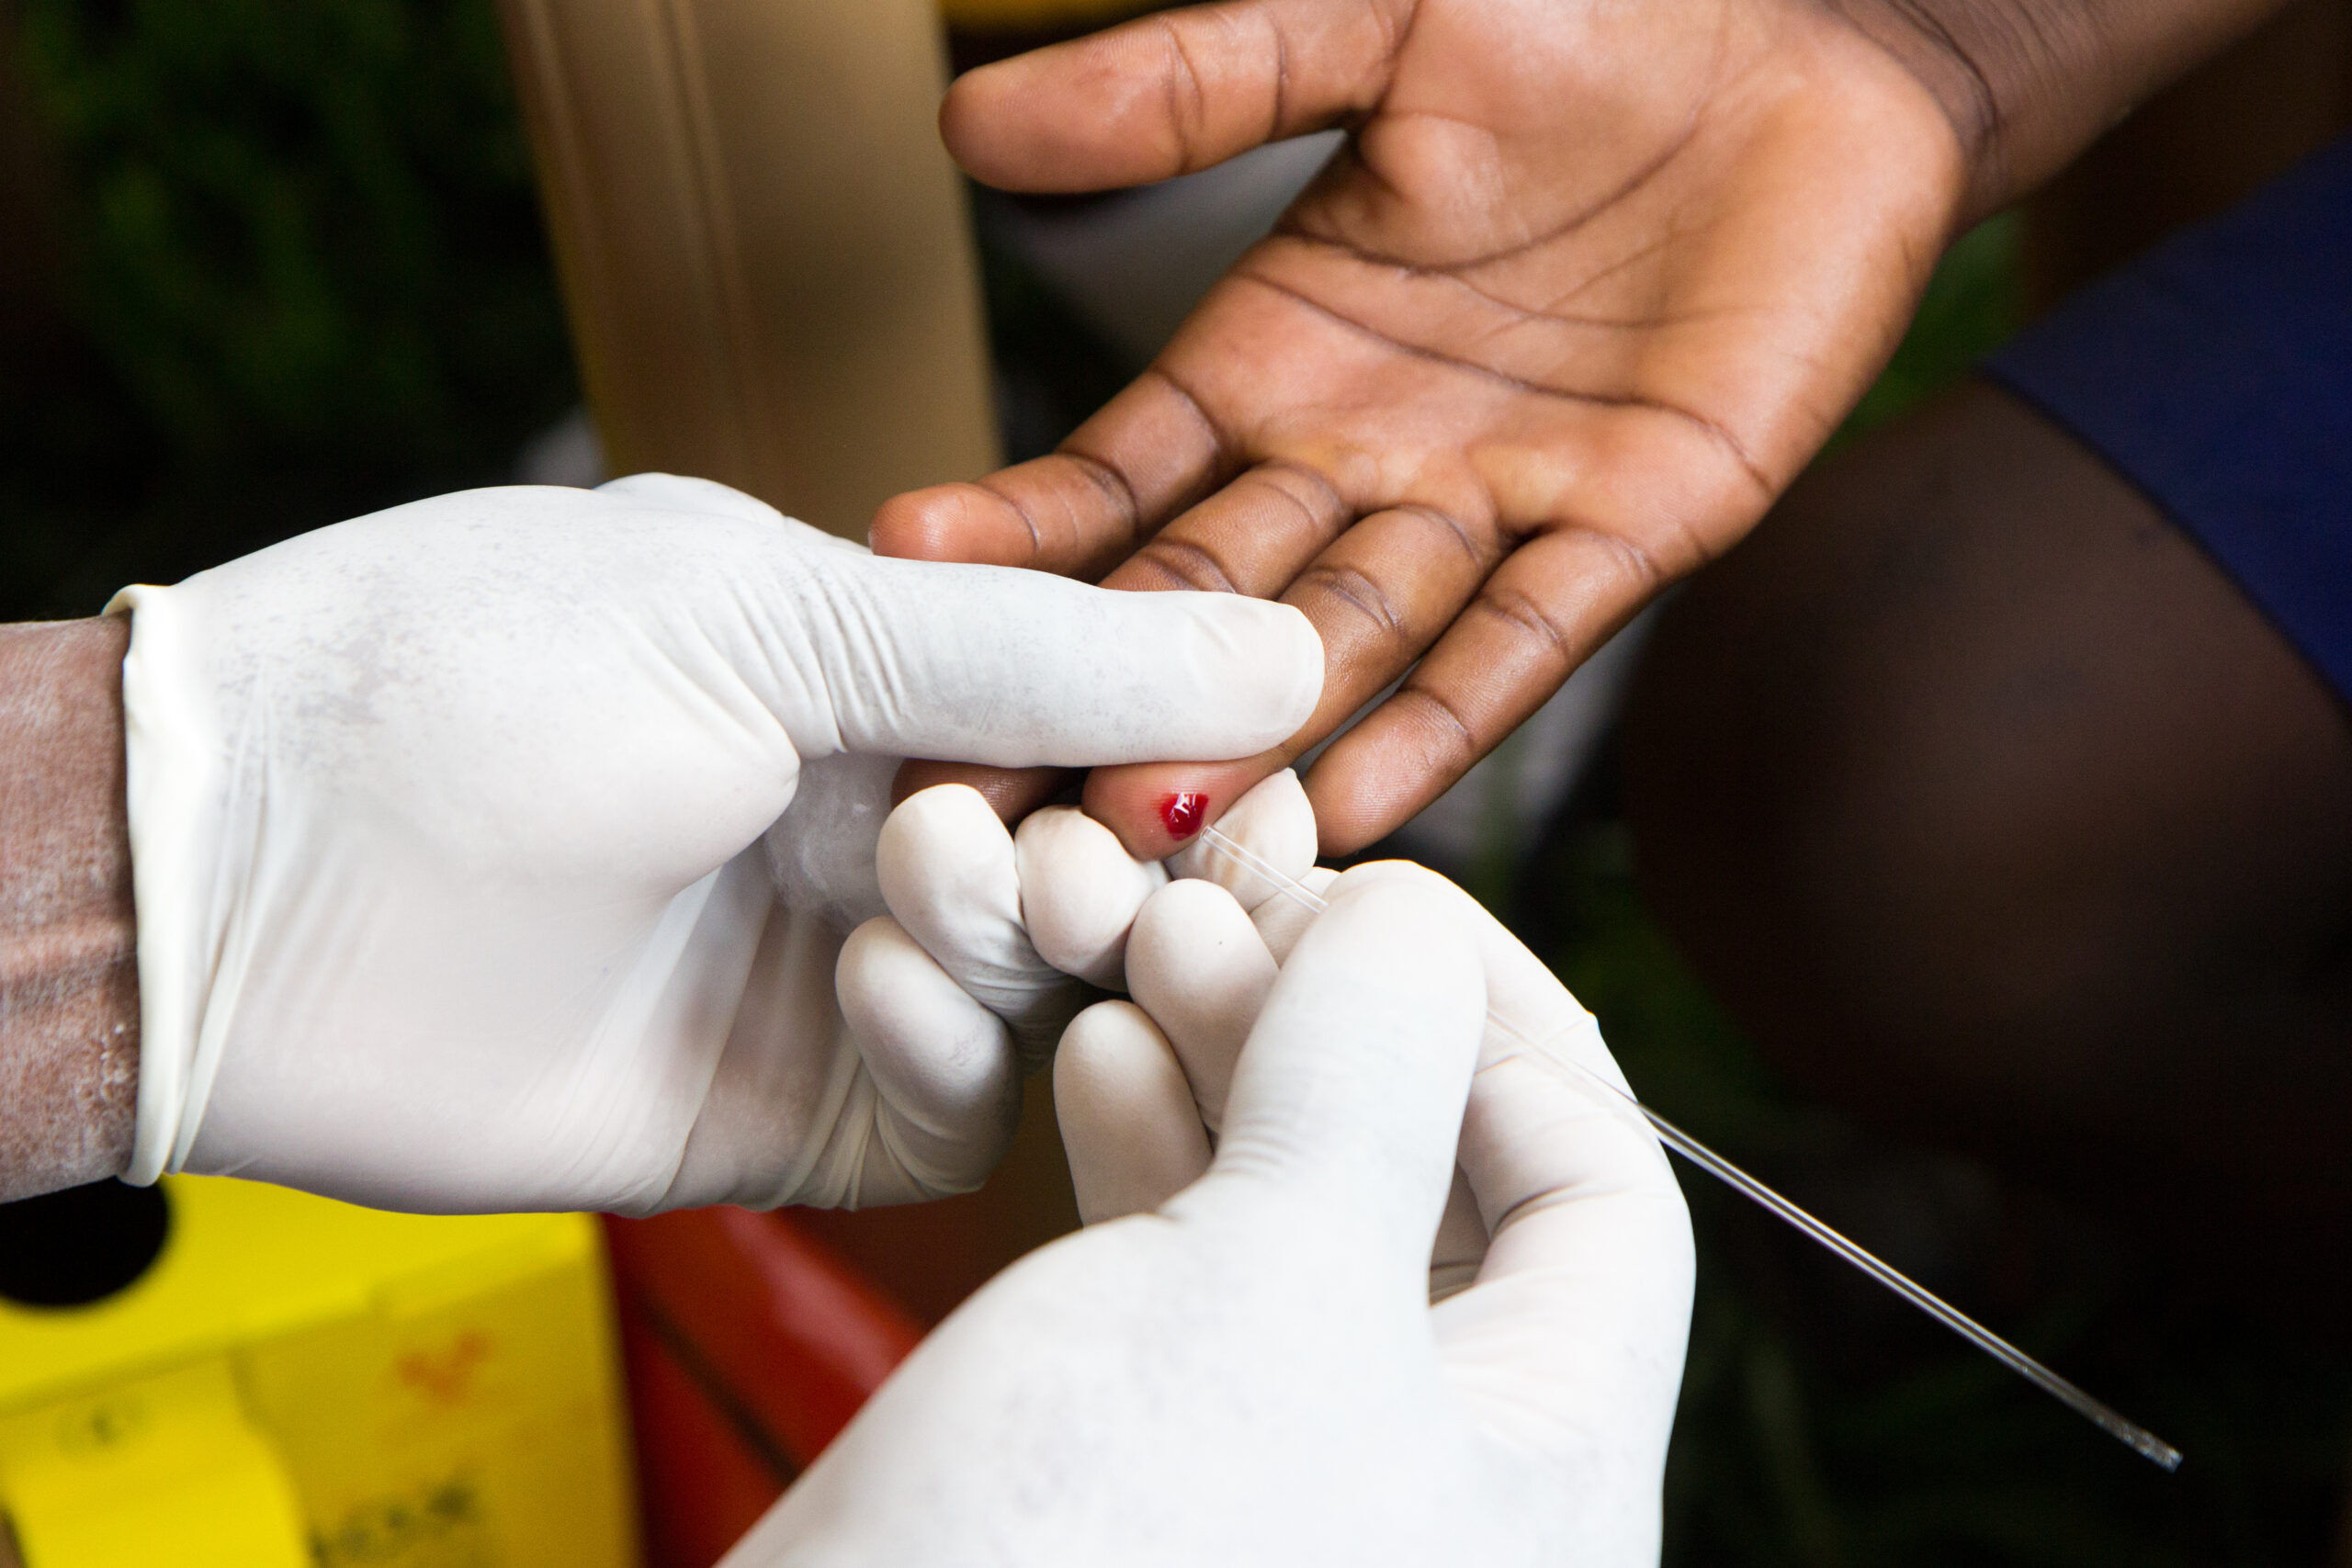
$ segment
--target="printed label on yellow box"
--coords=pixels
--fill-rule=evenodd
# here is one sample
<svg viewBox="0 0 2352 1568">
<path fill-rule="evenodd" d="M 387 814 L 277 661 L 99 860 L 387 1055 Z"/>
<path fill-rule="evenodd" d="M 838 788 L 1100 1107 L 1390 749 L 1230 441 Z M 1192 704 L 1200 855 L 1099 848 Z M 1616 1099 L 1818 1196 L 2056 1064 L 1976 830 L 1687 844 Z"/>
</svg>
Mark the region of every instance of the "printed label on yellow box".
<svg viewBox="0 0 2352 1568">
<path fill-rule="evenodd" d="M 431 1217 L 384 1214 L 253 1183 L 177 1177 L 163 1184 L 173 1211 L 169 1239 L 152 1269 L 130 1289 L 84 1308 L 26 1308 L 0 1302 L 0 1511 L 11 1517 L 25 1568 L 628 1568 L 636 1560 L 626 1432 L 600 1235 L 584 1215 Z"/>
</svg>

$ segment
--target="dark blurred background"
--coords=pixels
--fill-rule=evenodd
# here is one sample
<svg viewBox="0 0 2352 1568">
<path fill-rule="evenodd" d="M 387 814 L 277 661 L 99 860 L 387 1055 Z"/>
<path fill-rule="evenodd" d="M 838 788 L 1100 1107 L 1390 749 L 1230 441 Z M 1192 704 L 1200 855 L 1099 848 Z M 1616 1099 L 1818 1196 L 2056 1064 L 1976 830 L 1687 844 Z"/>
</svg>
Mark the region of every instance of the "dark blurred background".
<svg viewBox="0 0 2352 1568">
<path fill-rule="evenodd" d="M 291 533 L 423 494 L 505 478 L 519 444 L 577 400 L 571 363 L 492 7 L 461 0 L 8 0 L 0 6 L 0 610 L 13 617 L 90 615 L 125 581 L 169 581 Z"/>
<path fill-rule="evenodd" d="M 168 581 L 295 532 L 419 495 L 512 477 L 524 446 L 580 400 L 491 0 L 0 0 L 0 611 L 14 618 L 91 615 L 126 581 Z M 1520 928 L 1602 1019 L 1632 1077 L 1654 1103 L 2187 1450 L 2188 1464 L 2167 1478 L 1712 1187 L 1688 1181 L 1701 1230 L 1702 1296 L 1670 1478 L 1668 1561 L 1678 1564 L 2320 1564 L 2338 1558 L 2352 1359 L 2329 1304 L 2281 1303 L 2145 1254 L 2086 1214 L 1949 1154 L 1879 1142 L 1792 1095 L 1764 1068 L 1642 911 L 1606 751 L 1531 853 L 1517 837 L 1454 869 Z M 2184 221 L 2222 207 L 2325 134 L 2352 92 L 2342 0 L 2310 0 L 2142 113 L 2024 212 L 1995 220 L 1954 250 L 1899 358 L 1853 422 L 1864 429 L 1944 384 L 2033 311 Z M 1023 259 L 1018 205 L 978 206 L 1001 416 L 1012 457 L 1042 451 L 1118 385 L 1133 361 Z M 1025 38 L 958 37 L 959 63 L 1006 51 Z"/>
</svg>

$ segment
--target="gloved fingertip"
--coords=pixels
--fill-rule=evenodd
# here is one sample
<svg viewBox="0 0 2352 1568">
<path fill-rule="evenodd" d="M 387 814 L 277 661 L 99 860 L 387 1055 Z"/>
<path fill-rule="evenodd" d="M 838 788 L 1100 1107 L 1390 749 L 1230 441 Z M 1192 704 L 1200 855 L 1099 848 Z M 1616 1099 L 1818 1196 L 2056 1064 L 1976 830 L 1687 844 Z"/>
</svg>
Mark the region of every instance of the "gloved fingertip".
<svg viewBox="0 0 2352 1568">
<path fill-rule="evenodd" d="M 1367 1204 L 1379 1232 L 1399 1241 L 1399 1265 L 1421 1271 L 1451 1179 L 1457 1136 L 1483 1031 L 1486 997 L 1481 957 L 1463 910 L 1429 885 L 1392 875 L 1333 884 L 1330 907 L 1308 926 L 1275 981 L 1241 1054 L 1227 1102 L 1220 1159 L 1227 1150 L 1260 1177 Z"/>
<path fill-rule="evenodd" d="M 1234 1066 L 1279 971 L 1252 923 L 1230 893 L 1216 884 L 1191 880 L 1171 882 L 1145 902 L 1129 935 L 1126 971 L 1131 994 L 1170 1036 L 1192 1082 L 1204 1119 L 1213 1128 L 1221 1126 Z"/>
<path fill-rule="evenodd" d="M 845 941 L 835 963 L 835 996 L 877 1089 L 906 1134 L 922 1135 L 923 1158 L 943 1168 L 973 1165 L 983 1174 L 994 1162 L 1018 1097 L 1013 1046 L 1007 1026 L 964 990 L 899 922 L 885 915 L 863 922 Z"/>
<path fill-rule="evenodd" d="M 1015 858 L 1020 885 L 1022 919 L 1040 957 L 1057 969 L 1107 989 L 1125 989 L 1125 955 L 1129 931 L 1143 904 L 1168 878 L 1159 863 L 1134 861 L 1109 829 L 1072 807 L 1048 807 L 1028 817 L 1015 834 Z"/>
<path fill-rule="evenodd" d="M 1019 879 L 1012 837 L 977 791 L 962 784 L 935 785 L 904 800 L 884 822 L 876 848 L 876 874 L 886 905 L 911 937 L 980 1002 L 1012 1024 L 1024 1047 L 1042 1055 L 1069 1016 L 1059 995 L 1070 983 L 1039 958 L 1021 924 Z"/>
<path fill-rule="evenodd" d="M 885 820 L 876 843 L 876 867 L 885 896 L 903 922 L 914 912 L 901 904 L 933 896 L 941 887 L 952 885 L 956 874 L 945 869 L 1011 859 L 1011 835 L 979 792 L 963 782 L 945 782 L 926 787 L 897 805 Z"/>
<path fill-rule="evenodd" d="M 1156 1208 L 1207 1168 L 1210 1150 L 1189 1083 L 1169 1040 L 1142 1009 L 1123 1001 L 1108 1001 L 1081 1011 L 1064 1032 L 1054 1064 L 1055 1107 L 1082 1219 L 1088 1225 Z"/>
<path fill-rule="evenodd" d="M 1193 596 L 1202 634 L 1200 654 L 1206 682 L 1242 727 L 1256 726 L 1261 746 L 1272 746 L 1288 738 L 1310 720 L 1321 700 L 1325 673 L 1325 651 L 1321 637 L 1307 616 L 1294 606 L 1235 594 L 1211 593 Z"/>
</svg>

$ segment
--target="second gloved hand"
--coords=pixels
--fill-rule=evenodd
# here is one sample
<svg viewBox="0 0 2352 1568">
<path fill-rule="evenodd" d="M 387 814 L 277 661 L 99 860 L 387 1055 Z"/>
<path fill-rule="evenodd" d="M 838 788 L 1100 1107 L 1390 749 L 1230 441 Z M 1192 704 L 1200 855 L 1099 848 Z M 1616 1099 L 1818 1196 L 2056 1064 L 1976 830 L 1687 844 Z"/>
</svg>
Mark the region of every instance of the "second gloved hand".
<svg viewBox="0 0 2352 1568">
<path fill-rule="evenodd" d="M 1225 1568 L 1457 1563 L 1640 1568 L 1657 1560 L 1660 1488 L 1692 1286 L 1690 1232 L 1679 1190 L 1649 1133 L 1487 1028 L 1489 1008 L 1542 1043 L 1613 1073 L 1588 1015 L 1459 891 L 1417 868 L 1386 864 L 1348 872 L 1265 987 L 1243 997 L 1225 935 L 1208 924 L 1148 957 L 1148 912 L 1131 938 L 1129 974 L 1160 966 L 1196 1017 L 1159 1021 L 1182 1035 L 1203 1015 L 1249 1016 L 1217 1092 L 1195 1084 L 1172 1114 L 1200 1131 L 1191 1095 L 1216 1105 L 1216 1154 L 1147 1213 L 1092 1225 L 1021 1261 L 981 1291 L 923 1344 L 727 1562 L 729 1568 L 808 1563 L 1223 1564 Z M 1425 1270 L 1457 1167 L 1491 1241 L 1467 1287 L 1432 1307 Z M 1170 1108 L 1126 1100 L 1138 1136 Z M 1133 1162 L 1133 1149 L 1107 1144 L 1076 1158 Z"/>
<path fill-rule="evenodd" d="M 844 992 L 874 1004 L 846 1021 L 833 998 L 842 930 L 882 907 L 873 858 L 896 758 L 912 753 L 1025 766 L 1250 753 L 1295 727 L 1319 693 L 1320 647 L 1297 613 L 1221 595 L 1120 595 L 1023 572 L 877 560 L 721 486 L 646 475 L 592 492 L 508 489 L 443 497 L 305 536 L 169 588 L 126 591 L 133 637 L 124 679 L 143 1038 L 132 1180 L 176 1168 L 241 1174 L 385 1206 L 440 1210 L 898 1201 L 977 1185 L 1010 1136 L 1015 1077 L 1006 1030 L 921 952 L 885 953 L 844 967 Z M 983 998 L 1023 1024 L 1019 985 Z"/>
</svg>

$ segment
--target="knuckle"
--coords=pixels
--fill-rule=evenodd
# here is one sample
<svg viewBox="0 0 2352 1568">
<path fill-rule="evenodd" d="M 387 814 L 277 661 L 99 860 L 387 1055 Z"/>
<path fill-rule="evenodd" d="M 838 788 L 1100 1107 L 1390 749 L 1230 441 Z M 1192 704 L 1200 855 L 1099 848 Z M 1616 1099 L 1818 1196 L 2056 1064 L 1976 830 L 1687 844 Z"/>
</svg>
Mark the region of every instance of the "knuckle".
<svg viewBox="0 0 2352 1568">
<path fill-rule="evenodd" d="M 1378 581 L 1356 568 L 1326 564 L 1311 565 L 1298 579 L 1293 591 L 1304 596 L 1320 598 L 1351 611 L 1388 639 L 1400 642 L 1411 640 L 1411 620 Z"/>
<path fill-rule="evenodd" d="M 1432 525 L 1459 550 L 1466 565 L 1482 572 L 1492 568 L 1499 554 L 1497 541 L 1490 536 L 1484 536 L 1449 511 L 1424 503 L 1408 503 L 1395 509 Z"/>
<path fill-rule="evenodd" d="M 1141 526 L 1141 510 L 1139 501 L 1132 485 L 1122 471 L 1109 462 L 1081 451 L 1066 451 L 1061 455 L 1069 460 L 1078 473 L 1108 504 L 1123 531 L 1131 538 Z"/>
<path fill-rule="evenodd" d="M 1574 661 L 1575 641 L 1567 628 L 1559 624 L 1533 596 L 1520 589 L 1492 585 L 1475 602 L 1473 607 L 1479 615 L 1500 621 L 1506 629 L 1522 640 L 1538 644 L 1548 649 L 1554 662 L 1564 667 Z"/>
<path fill-rule="evenodd" d="M 1262 465 L 1252 477 L 1291 501 L 1313 525 L 1335 526 L 1349 516 L 1350 511 L 1334 482 L 1320 470 L 1299 462 L 1283 459 Z"/>
<path fill-rule="evenodd" d="M 1440 752 L 1442 765 L 1464 768 L 1486 750 L 1472 721 L 1443 693 L 1428 686 L 1409 683 L 1390 700 L 1403 708 L 1405 715 L 1418 720 L 1428 739 Z"/>
<path fill-rule="evenodd" d="M 1163 75 L 1164 110 L 1182 171 L 1190 173 L 1202 165 L 1207 111 L 1207 85 L 1194 60 L 1186 30 L 1179 18 L 1170 17 L 1159 19 L 1166 59 Z"/>
<path fill-rule="evenodd" d="M 1194 541 L 1163 534 L 1156 537 L 1134 557 L 1136 566 L 1165 579 L 1164 587 L 1230 593 L 1240 592 L 1233 575 L 1211 550 Z"/>
</svg>

